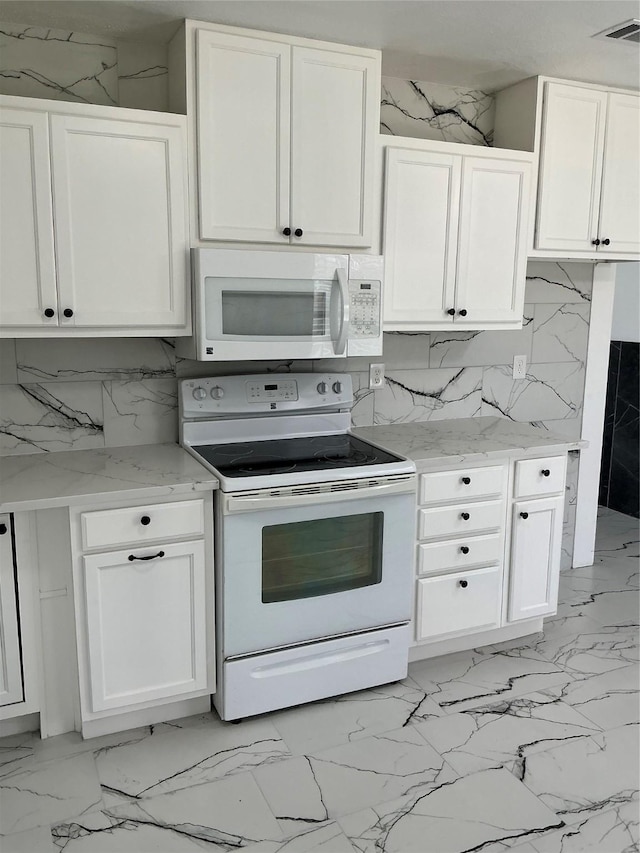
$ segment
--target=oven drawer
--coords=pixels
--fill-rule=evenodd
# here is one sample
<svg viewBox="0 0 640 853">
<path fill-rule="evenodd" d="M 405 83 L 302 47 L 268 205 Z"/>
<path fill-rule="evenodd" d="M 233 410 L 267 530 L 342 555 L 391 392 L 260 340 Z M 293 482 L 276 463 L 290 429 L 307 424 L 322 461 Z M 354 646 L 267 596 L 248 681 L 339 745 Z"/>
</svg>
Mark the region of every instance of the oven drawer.
<svg viewBox="0 0 640 853">
<path fill-rule="evenodd" d="M 418 514 L 418 530 L 420 539 L 438 538 L 447 536 L 462 537 L 475 533 L 494 530 L 498 531 L 502 528 L 505 520 L 505 510 L 503 501 L 498 500 L 478 503 L 460 504 L 451 506 L 428 509 L 419 509 Z"/>
<path fill-rule="evenodd" d="M 546 458 L 540 458 L 520 461 L 516 463 L 515 486 L 515 498 L 561 493 L 565 490 L 566 455 Z"/>
<path fill-rule="evenodd" d="M 496 566 L 418 580 L 418 592 L 416 637 L 418 641 L 449 634 L 472 630 L 487 630 L 499 626 L 502 582 L 502 568 Z"/>
<path fill-rule="evenodd" d="M 447 541 L 418 545 L 418 571 L 420 575 L 434 574 L 451 569 L 461 569 L 480 564 L 501 562 L 503 555 L 503 537 L 499 534 L 485 536 L 478 536 L 460 539 L 453 542 Z"/>
<path fill-rule="evenodd" d="M 481 497 L 502 496 L 505 486 L 505 474 L 506 470 L 504 466 L 492 466 L 451 471 L 428 473 L 420 476 L 419 504 L 438 503 L 454 500 L 473 500 Z"/>
<path fill-rule="evenodd" d="M 196 537 L 204 534 L 204 500 L 190 500 L 184 501 L 80 513 L 83 547 L 87 549 L 116 547 L 125 544 L 139 544 L 151 541 L 177 537 Z"/>
<path fill-rule="evenodd" d="M 271 711 L 402 679 L 407 676 L 410 629 L 409 624 L 308 644 L 288 649 L 227 661 L 223 665 L 223 693 L 214 694 L 214 703 L 223 720 L 232 720 Z"/>
</svg>

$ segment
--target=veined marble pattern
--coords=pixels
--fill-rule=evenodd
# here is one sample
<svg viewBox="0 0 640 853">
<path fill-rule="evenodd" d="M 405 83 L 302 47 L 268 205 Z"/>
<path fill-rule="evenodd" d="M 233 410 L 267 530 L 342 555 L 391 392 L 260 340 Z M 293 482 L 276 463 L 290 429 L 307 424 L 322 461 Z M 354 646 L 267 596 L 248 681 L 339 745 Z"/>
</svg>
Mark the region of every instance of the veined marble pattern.
<svg viewBox="0 0 640 853">
<path fill-rule="evenodd" d="M 432 369 L 436 367 L 485 366 L 512 363 L 514 355 L 525 355 L 529 364 L 532 360 L 532 348 L 534 313 L 538 306 L 525 305 L 522 330 L 504 331 L 436 332 L 431 333 L 429 352 L 429 365 Z"/>
<path fill-rule="evenodd" d="M 177 414 L 178 408 L 176 378 L 164 378 L 139 381 L 109 382 L 103 383 L 104 424 L 105 445 L 112 446 L 161 443 L 178 441 L 178 431 Z"/>
<path fill-rule="evenodd" d="M 15 358 L 18 381 L 23 383 L 38 382 L 65 382 L 95 380 L 142 380 L 175 377 L 175 357 L 173 344 L 162 339 L 142 338 L 109 339 L 101 338 L 79 338 L 75 339 L 20 339 L 15 341 Z"/>
<path fill-rule="evenodd" d="M 385 387 L 375 392 L 374 417 L 374 424 L 386 424 L 454 418 L 471 417 L 479 414 L 481 409 L 481 392 L 482 372 L 481 368 L 461 368 L 459 369 L 425 370 L 406 370 L 392 371 L 385 377 Z"/>
<path fill-rule="evenodd" d="M 137 42 L 117 41 L 119 105 L 128 108 L 167 111 L 169 107 L 168 88 L 168 49 L 166 44 L 154 44 Z"/>
<path fill-rule="evenodd" d="M 561 305 L 539 304 L 535 306 L 533 326 L 533 346 L 531 360 L 534 364 L 553 362 L 576 361 L 584 362 L 586 358 L 589 326 L 590 304 L 565 304 Z"/>
<path fill-rule="evenodd" d="M 574 361 L 564 364 L 529 365 L 525 380 L 513 380 L 511 365 L 485 368 L 482 387 L 483 403 L 483 414 L 499 414 L 517 421 L 568 419 L 578 418 L 581 412 L 584 384 L 584 364 Z"/>
<path fill-rule="evenodd" d="M 420 81 L 410 81 L 389 77 L 382 77 L 381 123 L 381 133 L 399 136 L 416 137 L 453 142 L 461 142 L 488 146 L 492 144 L 494 113 L 494 97 L 485 92 Z"/>
<path fill-rule="evenodd" d="M 354 403 L 351 413 L 351 422 L 354 427 L 369 426 L 373 424 L 374 410 L 375 391 L 369 388 L 369 373 L 351 373 L 353 388 Z"/>
<path fill-rule="evenodd" d="M 527 266 L 526 277 L 526 303 L 553 303 L 557 304 L 574 303 L 590 303 L 593 280 L 593 265 L 588 263 L 529 261 Z"/>
<path fill-rule="evenodd" d="M 0 52 L 2 63 L 0 70 L 0 91 L 4 94 L 100 104 L 118 105 L 117 52 L 115 42 L 106 37 L 18 24 L 0 23 Z"/>
<path fill-rule="evenodd" d="M 0 384 L 17 384 L 17 371 L 16 362 L 15 341 L 10 339 L 0 339 Z"/>
<path fill-rule="evenodd" d="M 50 383 L 0 386 L 0 453 L 7 455 L 45 451 L 57 451 L 104 447 L 104 434 L 101 384 L 97 381 L 59 384 Z"/>
<path fill-rule="evenodd" d="M 0 780 L 1 850 L 9 852 L 119 853 L 245 850 L 249 853 L 474 853 L 585 853 L 632 853 L 638 849 L 638 768 L 639 670 L 632 653 L 638 627 L 597 609 L 583 615 L 577 610 L 545 622 L 544 632 L 507 643 L 410 665 L 407 680 L 229 725 L 209 713 L 87 741 L 72 733 L 42 742 L 32 734 L 0 740 Z M 614 588 L 621 616 L 628 611 L 621 598 L 638 601 L 637 523 L 607 509 L 601 513 L 595 566 L 562 572 L 561 607 Z"/>
</svg>

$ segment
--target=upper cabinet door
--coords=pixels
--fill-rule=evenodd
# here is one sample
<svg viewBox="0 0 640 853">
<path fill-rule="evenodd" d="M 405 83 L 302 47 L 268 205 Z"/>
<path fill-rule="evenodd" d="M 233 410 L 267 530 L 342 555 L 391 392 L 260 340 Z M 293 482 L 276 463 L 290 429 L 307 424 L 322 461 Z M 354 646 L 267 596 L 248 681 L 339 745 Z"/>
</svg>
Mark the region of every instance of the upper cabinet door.
<svg viewBox="0 0 640 853">
<path fill-rule="evenodd" d="M 479 323 L 488 328 L 494 323 L 522 323 L 527 255 L 527 216 L 529 205 L 530 164 L 503 159 L 465 157 L 463 165 L 458 252 L 455 325 L 467 324 L 476 329 Z"/>
<path fill-rule="evenodd" d="M 386 328 L 424 328 L 424 324 L 451 324 L 452 317 L 447 312 L 454 309 L 454 300 L 460 185 L 462 157 L 454 155 L 388 147 L 386 163 L 384 230 L 385 284 L 384 321 Z"/>
<path fill-rule="evenodd" d="M 599 231 L 600 244 L 598 254 L 640 253 L 640 96 L 633 94 L 610 94 L 607 115 Z"/>
<path fill-rule="evenodd" d="M 197 33 L 197 129 L 200 239 L 210 239 L 289 243 L 282 230 L 289 225 L 290 126 L 290 46 L 278 42 L 200 29 Z"/>
<path fill-rule="evenodd" d="M 57 301 L 54 256 L 48 118 L 46 113 L 3 107 L 0 117 L 0 327 L 57 325 Z M 44 316 L 46 309 L 54 313 L 51 317 Z"/>
<path fill-rule="evenodd" d="M 187 319 L 188 220 L 186 202 L 186 151 L 183 124 L 160 124 L 152 120 L 101 119 L 81 116 L 51 115 L 51 141 L 60 318 L 60 326 L 136 328 L 185 327 Z"/>
<path fill-rule="evenodd" d="M 291 226 L 294 234 L 293 242 L 332 246 L 371 246 L 373 168 L 380 84 L 378 63 L 372 58 L 349 53 L 293 46 L 292 61 L 292 148 Z M 295 229 L 303 231 L 296 240 Z"/>
<path fill-rule="evenodd" d="M 607 93 L 602 91 L 547 82 L 545 88 L 540 165 L 536 248 L 540 249 L 595 252 L 592 242 L 597 238 Z"/>
</svg>

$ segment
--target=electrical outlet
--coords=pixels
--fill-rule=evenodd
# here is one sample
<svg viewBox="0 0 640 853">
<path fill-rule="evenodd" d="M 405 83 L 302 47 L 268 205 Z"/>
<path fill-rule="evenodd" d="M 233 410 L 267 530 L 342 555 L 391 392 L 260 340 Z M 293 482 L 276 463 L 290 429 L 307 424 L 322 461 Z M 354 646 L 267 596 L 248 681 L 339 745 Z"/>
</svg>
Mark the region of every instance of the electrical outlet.
<svg viewBox="0 0 640 853">
<path fill-rule="evenodd" d="M 384 387 L 385 369 L 385 365 L 382 363 L 370 363 L 369 386 L 370 389 L 378 389 Z"/>
<path fill-rule="evenodd" d="M 527 360 L 526 355 L 515 355 L 513 362 L 513 379 L 522 379 L 526 378 L 526 366 Z"/>
</svg>

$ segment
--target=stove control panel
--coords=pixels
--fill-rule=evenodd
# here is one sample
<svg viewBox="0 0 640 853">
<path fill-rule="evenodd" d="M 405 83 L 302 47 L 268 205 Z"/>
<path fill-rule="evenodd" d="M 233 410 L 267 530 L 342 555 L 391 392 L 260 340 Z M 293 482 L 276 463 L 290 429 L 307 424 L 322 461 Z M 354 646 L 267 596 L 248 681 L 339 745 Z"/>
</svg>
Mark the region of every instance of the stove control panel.
<svg viewBox="0 0 640 853">
<path fill-rule="evenodd" d="M 350 374 L 308 373 L 203 377 L 182 380 L 179 389 L 181 419 L 225 418 L 267 414 L 292 413 L 319 410 L 346 411 L 353 406 L 352 381 Z"/>
</svg>

